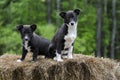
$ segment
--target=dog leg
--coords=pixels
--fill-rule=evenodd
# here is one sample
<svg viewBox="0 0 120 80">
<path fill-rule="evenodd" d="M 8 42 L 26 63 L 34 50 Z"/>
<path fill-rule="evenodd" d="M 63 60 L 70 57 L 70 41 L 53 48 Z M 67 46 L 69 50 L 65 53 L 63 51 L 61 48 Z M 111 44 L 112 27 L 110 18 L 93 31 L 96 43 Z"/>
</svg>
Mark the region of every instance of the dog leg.
<svg viewBox="0 0 120 80">
<path fill-rule="evenodd" d="M 62 53 L 62 58 L 68 58 L 67 53 L 68 55 L 68 50 L 63 50 Z M 68 47 L 68 49 L 69 49 L 69 48 Z"/>
<path fill-rule="evenodd" d="M 68 59 L 72 59 L 73 57 L 72 53 L 73 49 L 73 47 L 72 45 L 69 49 L 68 56 L 67 54 L 68 58 Z"/>
<path fill-rule="evenodd" d="M 35 49 L 33 52 L 33 57 L 32 61 L 36 61 L 37 60 L 38 50 L 39 49 Z"/>
<path fill-rule="evenodd" d="M 22 55 L 21 59 L 18 59 L 17 62 L 21 62 L 25 59 L 27 52 L 27 50 L 25 50 L 24 46 L 22 50 Z"/>
<path fill-rule="evenodd" d="M 63 62 L 63 59 L 61 58 L 61 54 L 60 54 L 56 51 L 55 55 L 56 53 L 56 57 L 54 57 L 54 60 L 57 60 L 59 62 Z"/>
</svg>

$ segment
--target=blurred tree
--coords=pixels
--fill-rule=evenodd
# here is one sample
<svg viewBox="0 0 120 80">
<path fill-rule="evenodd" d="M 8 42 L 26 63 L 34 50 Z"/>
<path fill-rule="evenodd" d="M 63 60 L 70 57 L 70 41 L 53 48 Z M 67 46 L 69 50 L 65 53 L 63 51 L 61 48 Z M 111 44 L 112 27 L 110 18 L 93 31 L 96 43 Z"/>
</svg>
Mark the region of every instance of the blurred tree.
<svg viewBox="0 0 120 80">
<path fill-rule="evenodd" d="M 111 53 L 110 57 L 114 59 L 115 55 L 115 44 L 116 30 L 117 24 L 116 19 L 117 21 L 116 16 L 116 0 L 113 0 L 112 3 L 112 16 L 113 20 L 112 18 L 113 22 L 112 31 L 111 43 L 110 48 L 111 46 L 110 53 Z"/>
<path fill-rule="evenodd" d="M 107 15 L 107 9 L 108 1 L 106 0 L 104 0 L 104 14 Z"/>
<path fill-rule="evenodd" d="M 56 2 L 57 14 L 56 14 L 58 18 L 56 19 L 56 23 L 59 27 L 60 25 L 60 21 L 59 17 L 58 17 L 61 10 L 60 11 L 60 6 L 61 0 L 56 0 Z"/>
<path fill-rule="evenodd" d="M 97 29 L 96 34 L 97 32 L 96 36 L 97 34 L 96 39 L 96 44 L 97 48 L 96 46 L 96 52 L 95 56 L 101 57 L 102 56 L 101 53 L 101 48 L 102 50 L 101 46 L 102 42 L 101 44 L 101 34 L 102 20 L 102 1 L 100 0 L 98 0 L 97 5 Z"/>
<path fill-rule="evenodd" d="M 52 20 L 51 19 L 52 10 L 51 9 L 51 0 L 46 0 L 47 2 L 47 22 L 50 24 Z"/>
<path fill-rule="evenodd" d="M 116 11 L 117 23 L 116 32 L 115 45 L 115 55 L 114 53 L 115 57 L 115 58 L 120 59 L 120 35 L 119 37 L 120 33 L 120 8 L 119 3 L 120 5 L 120 0 L 116 0 Z"/>
</svg>

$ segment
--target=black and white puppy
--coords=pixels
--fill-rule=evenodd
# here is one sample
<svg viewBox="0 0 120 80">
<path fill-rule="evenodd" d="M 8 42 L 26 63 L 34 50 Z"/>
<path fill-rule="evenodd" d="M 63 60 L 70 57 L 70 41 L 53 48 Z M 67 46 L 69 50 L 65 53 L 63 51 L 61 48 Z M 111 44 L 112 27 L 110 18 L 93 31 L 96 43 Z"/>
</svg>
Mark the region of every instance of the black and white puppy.
<svg viewBox="0 0 120 80">
<path fill-rule="evenodd" d="M 49 53 L 54 56 L 51 57 L 55 57 L 53 58 L 58 61 L 63 61 L 61 57 L 63 54 L 67 54 L 67 58 L 71 59 L 74 57 L 72 56 L 73 46 L 74 42 L 77 36 L 77 18 L 80 12 L 80 10 L 78 9 L 74 9 L 76 10 L 72 10 L 65 12 L 61 12 L 59 15 L 64 19 L 64 23 L 56 33 L 53 38 L 49 47 Z M 52 53 L 55 52 L 54 54 Z"/>
<path fill-rule="evenodd" d="M 48 42 L 48 40 L 41 37 L 34 33 L 34 32 L 36 29 L 37 25 L 33 24 L 34 25 L 21 25 L 17 26 L 17 28 L 21 35 L 22 41 L 22 45 L 23 43 L 22 48 L 22 55 L 21 59 L 17 60 L 17 62 L 21 62 L 25 59 L 26 55 L 28 52 L 32 52 L 33 54 L 33 59 L 31 60 L 36 61 L 37 59 L 37 55 L 44 55 L 45 57 L 49 55 L 47 55 L 48 53 L 48 49 L 50 42 L 49 40 Z"/>
</svg>

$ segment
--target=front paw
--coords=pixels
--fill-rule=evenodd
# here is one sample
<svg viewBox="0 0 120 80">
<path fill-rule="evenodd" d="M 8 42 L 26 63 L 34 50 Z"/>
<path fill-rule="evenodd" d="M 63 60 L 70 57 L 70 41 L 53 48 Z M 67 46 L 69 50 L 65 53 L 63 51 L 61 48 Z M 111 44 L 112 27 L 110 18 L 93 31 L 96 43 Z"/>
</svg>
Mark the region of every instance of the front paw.
<svg viewBox="0 0 120 80">
<path fill-rule="evenodd" d="M 57 59 L 58 62 L 63 62 L 63 59 Z"/>
<path fill-rule="evenodd" d="M 46 57 L 44 55 L 40 57 L 44 59 Z"/>
<path fill-rule="evenodd" d="M 17 62 L 22 62 L 22 60 L 18 59 Z"/>
<path fill-rule="evenodd" d="M 69 56 L 66 55 L 62 56 L 63 58 L 67 59 L 68 57 Z"/>
<path fill-rule="evenodd" d="M 63 62 L 63 59 L 55 57 L 52 59 L 59 62 Z"/>
<path fill-rule="evenodd" d="M 56 56 L 55 58 L 54 56 L 53 60 L 57 60 Z"/>
<path fill-rule="evenodd" d="M 73 59 L 73 56 L 72 55 L 68 55 L 68 59 Z"/>
</svg>

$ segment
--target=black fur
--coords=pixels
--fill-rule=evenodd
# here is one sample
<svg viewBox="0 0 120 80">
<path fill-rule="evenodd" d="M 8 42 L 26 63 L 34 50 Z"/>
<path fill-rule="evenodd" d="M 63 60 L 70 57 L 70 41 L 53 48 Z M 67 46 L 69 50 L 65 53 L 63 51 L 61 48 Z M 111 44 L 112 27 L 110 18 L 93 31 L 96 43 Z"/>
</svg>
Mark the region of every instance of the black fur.
<svg viewBox="0 0 120 80">
<path fill-rule="evenodd" d="M 67 23 L 68 25 L 70 21 L 75 20 L 73 21 L 77 22 L 77 17 L 79 14 L 80 10 L 78 9 L 74 9 L 76 10 L 65 12 L 61 12 L 59 15 L 64 19 L 64 23 L 59 29 L 58 31 L 57 29 L 57 31 L 53 38 L 49 47 L 49 53 L 51 54 L 51 58 L 54 58 L 56 56 L 55 51 L 57 51 L 59 55 L 60 53 L 61 55 L 61 51 L 64 50 L 68 50 L 68 48 L 64 49 L 65 44 L 64 46 L 65 41 L 64 37 L 66 37 L 64 36 L 68 34 L 68 27 Z M 72 45 L 74 44 L 73 42 Z"/>
<path fill-rule="evenodd" d="M 62 12 L 59 14 L 64 20 L 64 23 L 69 24 L 70 21 L 73 20 L 76 22 L 77 20 L 77 16 L 79 15 L 80 11 L 79 9 L 75 9 L 74 11 Z"/>
<path fill-rule="evenodd" d="M 50 41 L 41 37 L 34 33 L 35 30 L 37 26 L 34 24 L 33 25 L 29 25 L 25 26 L 26 25 L 21 25 L 17 26 L 17 28 L 19 31 L 21 35 L 23 47 L 22 45 L 22 56 L 20 60 L 23 61 L 25 59 L 26 55 L 28 52 L 28 51 L 25 47 L 25 41 L 28 41 L 28 46 L 26 47 L 30 47 L 30 51 L 33 52 L 33 59 L 31 60 L 36 61 L 37 59 L 37 55 L 45 55 L 43 56 L 48 57 L 48 47 L 50 43 Z M 27 38 L 24 36 L 28 35 L 28 37 Z"/>
</svg>

